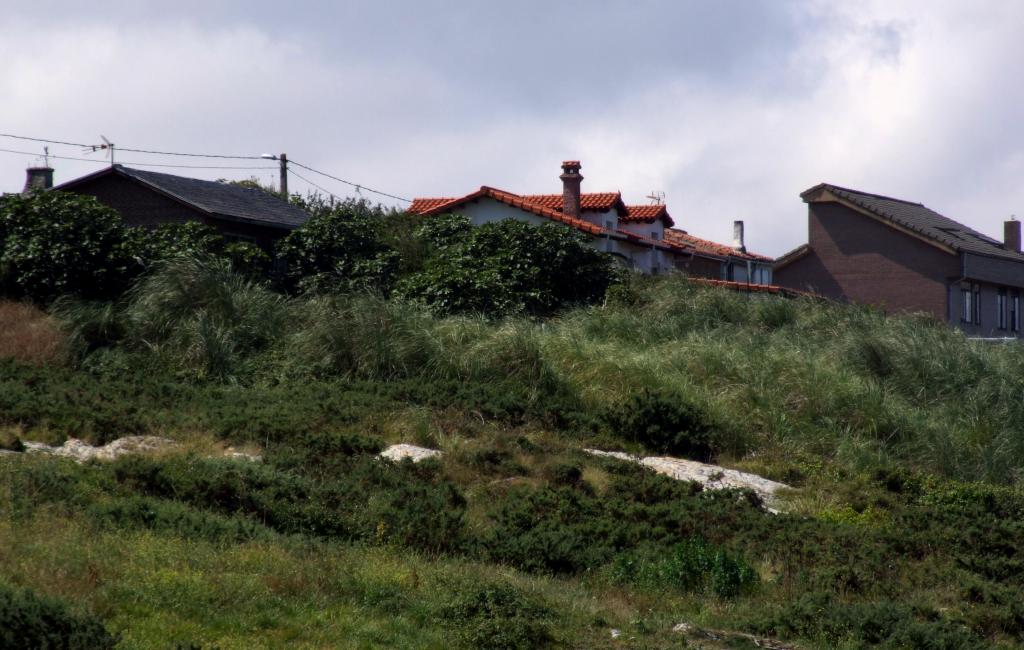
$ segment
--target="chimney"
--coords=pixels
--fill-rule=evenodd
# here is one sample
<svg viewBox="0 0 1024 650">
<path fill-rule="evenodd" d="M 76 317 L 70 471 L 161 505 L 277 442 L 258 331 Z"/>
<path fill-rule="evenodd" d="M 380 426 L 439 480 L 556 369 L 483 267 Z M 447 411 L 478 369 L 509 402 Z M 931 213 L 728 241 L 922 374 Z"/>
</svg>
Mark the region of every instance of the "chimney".
<svg viewBox="0 0 1024 650">
<path fill-rule="evenodd" d="M 26 171 L 26 182 L 22 193 L 25 194 L 35 191 L 49 189 L 53 186 L 53 177 L 54 169 L 48 166 L 43 167 L 29 167 Z"/>
<path fill-rule="evenodd" d="M 562 161 L 562 168 L 563 172 L 560 176 L 563 183 L 563 214 L 570 217 L 579 218 L 580 214 L 580 190 L 583 177 L 579 172 L 582 164 L 578 161 Z"/>
<path fill-rule="evenodd" d="M 740 252 L 746 252 L 744 241 L 744 222 L 741 220 L 735 220 L 734 223 L 733 246 L 734 249 Z"/>
<path fill-rule="evenodd" d="M 1004 222 L 1004 247 L 1008 250 L 1016 252 L 1021 252 L 1021 223 L 1014 218 L 1012 216 L 1011 219 Z"/>
</svg>

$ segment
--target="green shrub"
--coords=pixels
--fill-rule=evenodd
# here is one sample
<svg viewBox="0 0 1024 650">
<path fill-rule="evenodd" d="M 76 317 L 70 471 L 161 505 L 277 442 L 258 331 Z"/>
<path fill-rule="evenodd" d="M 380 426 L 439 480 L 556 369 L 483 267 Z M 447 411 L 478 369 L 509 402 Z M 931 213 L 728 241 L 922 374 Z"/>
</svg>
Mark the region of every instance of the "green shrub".
<svg viewBox="0 0 1024 650">
<path fill-rule="evenodd" d="M 28 195 L 6 195 L 0 199 L 0 291 L 9 296 L 24 297 L 43 303 L 49 303 L 59 296 L 69 294 L 90 298 L 110 297 L 119 294 L 138 270 L 125 245 L 125 228 L 118 214 L 91 197 L 62 192 L 36 192 Z"/>
<path fill-rule="evenodd" d="M 460 640 L 465 647 L 482 650 L 528 650 L 553 646 L 552 624 L 555 615 L 550 608 L 513 587 L 504 585 L 488 585 L 460 596 L 446 607 L 441 614 L 447 623 L 457 629 Z"/>
<path fill-rule="evenodd" d="M 86 517 L 99 525 L 120 528 L 143 528 L 190 538 L 203 539 L 216 542 L 243 542 L 258 539 L 268 539 L 269 531 L 252 520 L 238 516 L 228 517 L 197 510 L 173 501 L 139 496 L 101 500 L 86 509 Z"/>
<path fill-rule="evenodd" d="M 714 427 L 708 415 L 688 401 L 686 397 L 670 391 L 654 391 L 646 389 L 642 392 L 634 395 L 623 404 L 612 407 L 606 414 L 605 419 L 614 434 L 632 442 L 638 442 L 654 452 L 668 453 L 706 462 L 714 456 L 716 443 Z"/>
<path fill-rule="evenodd" d="M 0 648 L 44 648 L 56 650 L 101 650 L 115 647 L 119 639 L 108 632 L 99 619 L 91 615 L 80 615 L 72 613 L 64 603 L 56 599 L 37 595 L 26 589 L 19 590 L 0 583 Z"/>
<path fill-rule="evenodd" d="M 966 629 L 940 617 L 937 613 L 918 609 L 904 603 L 880 601 L 869 603 L 841 603 L 832 594 L 813 593 L 803 595 L 776 611 L 764 614 L 747 624 L 755 632 L 786 637 L 800 637 L 816 640 L 833 647 L 854 641 L 857 648 L 886 648 L 894 650 L 971 650 L 990 647 L 988 643 Z"/>
<path fill-rule="evenodd" d="M 403 279 L 399 287 L 401 296 L 426 304 L 441 314 L 476 313 L 494 316 L 513 314 L 549 314 L 573 305 L 595 303 L 603 300 L 606 290 L 618 277 L 610 256 L 592 248 L 583 235 L 559 224 L 534 225 L 514 220 L 505 220 L 468 228 L 465 218 L 448 217 L 443 220 L 426 225 L 421 236 L 430 238 L 435 247 L 423 270 Z"/>
<path fill-rule="evenodd" d="M 721 598 L 734 598 L 751 590 L 759 581 L 758 575 L 747 562 L 720 549 L 699 538 L 692 538 L 665 551 L 640 553 L 634 552 L 621 555 L 613 562 L 612 575 L 617 582 L 631 584 L 647 588 L 675 590 L 686 592 L 709 593 Z"/>
<path fill-rule="evenodd" d="M 384 242 L 381 232 L 381 219 L 387 212 L 382 206 L 374 206 L 364 200 L 348 199 L 340 202 L 315 200 L 303 206 L 313 214 L 308 221 L 292 232 L 279 243 L 277 252 L 285 267 L 284 278 L 288 290 L 309 293 L 346 293 L 356 291 L 372 291 L 386 294 L 392 285 L 399 261 L 398 253 Z"/>
</svg>

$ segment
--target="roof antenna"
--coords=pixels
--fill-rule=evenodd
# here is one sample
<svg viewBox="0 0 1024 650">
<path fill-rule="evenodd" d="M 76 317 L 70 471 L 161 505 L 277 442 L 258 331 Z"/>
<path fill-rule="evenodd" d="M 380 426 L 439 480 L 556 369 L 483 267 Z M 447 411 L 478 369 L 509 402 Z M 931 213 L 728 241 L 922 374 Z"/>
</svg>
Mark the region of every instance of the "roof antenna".
<svg viewBox="0 0 1024 650">
<path fill-rule="evenodd" d="M 652 205 L 664 205 L 665 191 L 653 190 L 646 198 L 650 199 Z"/>
<path fill-rule="evenodd" d="M 106 138 L 105 136 L 101 135 L 101 139 L 103 140 L 104 144 L 86 146 L 83 150 L 84 153 L 92 153 L 101 150 L 105 150 L 109 158 L 112 167 L 115 163 L 114 158 L 114 151 L 115 145 Z"/>
</svg>

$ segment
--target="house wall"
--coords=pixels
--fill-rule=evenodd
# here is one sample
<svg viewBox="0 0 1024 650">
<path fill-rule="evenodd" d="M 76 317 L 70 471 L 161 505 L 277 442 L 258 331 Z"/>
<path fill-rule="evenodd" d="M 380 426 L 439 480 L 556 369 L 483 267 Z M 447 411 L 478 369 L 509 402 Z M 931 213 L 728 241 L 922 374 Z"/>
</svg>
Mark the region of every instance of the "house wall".
<svg viewBox="0 0 1024 650">
<path fill-rule="evenodd" d="M 251 241 L 269 250 L 275 241 L 287 234 L 288 230 L 212 217 L 121 176 L 110 174 L 80 184 L 66 190 L 77 194 L 94 196 L 102 203 L 116 210 L 128 225 L 154 228 L 164 224 L 199 221 L 216 229 L 227 238 Z"/>
<path fill-rule="evenodd" d="M 943 320 L 948 320 L 949 283 L 960 276 L 960 258 L 837 203 L 809 203 L 808 208 L 810 253 L 774 272 L 774 282 L 782 286 L 802 290 L 808 290 L 836 299 L 877 306 L 890 311 L 923 311 Z"/>
<path fill-rule="evenodd" d="M 659 220 L 652 223 L 638 222 L 622 222 L 619 226 L 623 229 L 636 234 L 653 239 L 662 240 L 664 236 L 664 224 Z"/>
</svg>

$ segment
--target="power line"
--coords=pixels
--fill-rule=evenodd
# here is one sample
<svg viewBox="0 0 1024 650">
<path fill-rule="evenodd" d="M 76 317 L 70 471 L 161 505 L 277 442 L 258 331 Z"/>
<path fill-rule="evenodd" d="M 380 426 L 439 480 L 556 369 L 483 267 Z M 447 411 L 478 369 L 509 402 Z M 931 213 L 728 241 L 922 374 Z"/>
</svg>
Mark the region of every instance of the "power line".
<svg viewBox="0 0 1024 650">
<path fill-rule="evenodd" d="M 151 150 L 123 147 L 118 146 L 117 150 L 127 152 L 172 156 L 250 160 L 261 160 L 263 156 L 242 156 L 215 154 L 202 154 Z M 409 199 L 370 188 L 354 182 L 343 179 L 302 164 L 290 159 L 291 164 L 333 180 L 356 188 L 357 192 L 364 190 L 382 196 L 410 203 Z M 12 134 L 0 133 L 0 137 L 5 137 L 23 140 L 88 148 L 94 147 L 94 145 L 16 135 Z M 152 166 L 175 167 L 175 165 L 161 165 L 153 163 L 130 163 L 139 166 Z M 191 167 L 183 165 L 176 167 L 189 168 L 218 168 L 229 169 L 229 167 Z M 75 160 L 75 158 L 52 156 L 56 158 L 69 159 Z M 101 162 L 88 159 L 77 159 L 92 162 Z M 307 180 L 312 185 L 317 186 Z"/>
<path fill-rule="evenodd" d="M 290 173 L 300 179 L 317 189 L 325 193 L 334 199 L 341 200 L 341 198 L 337 196 L 328 190 L 304 177 L 293 170 L 290 170 Z"/>
<path fill-rule="evenodd" d="M 345 180 L 310 167 L 297 162 L 293 159 L 289 159 L 289 163 L 331 179 L 351 186 L 357 189 L 357 191 L 364 190 L 383 196 L 406 202 L 411 202 L 411 200 L 367 187 L 350 181 Z"/>
<path fill-rule="evenodd" d="M 252 166 L 212 165 L 167 165 L 159 163 L 137 163 L 134 161 L 123 161 L 117 165 L 131 165 L 137 167 L 171 167 L 179 169 L 279 169 L 265 165 L 260 167 Z M 76 158 L 72 156 L 55 156 L 52 154 L 48 157 L 63 161 L 80 161 L 84 163 L 98 163 L 105 166 L 106 161 L 98 160 L 91 158 Z M 5 154 L 23 154 L 27 156 L 39 156 L 38 151 L 21 151 L 14 149 L 0 149 Z"/>
</svg>

